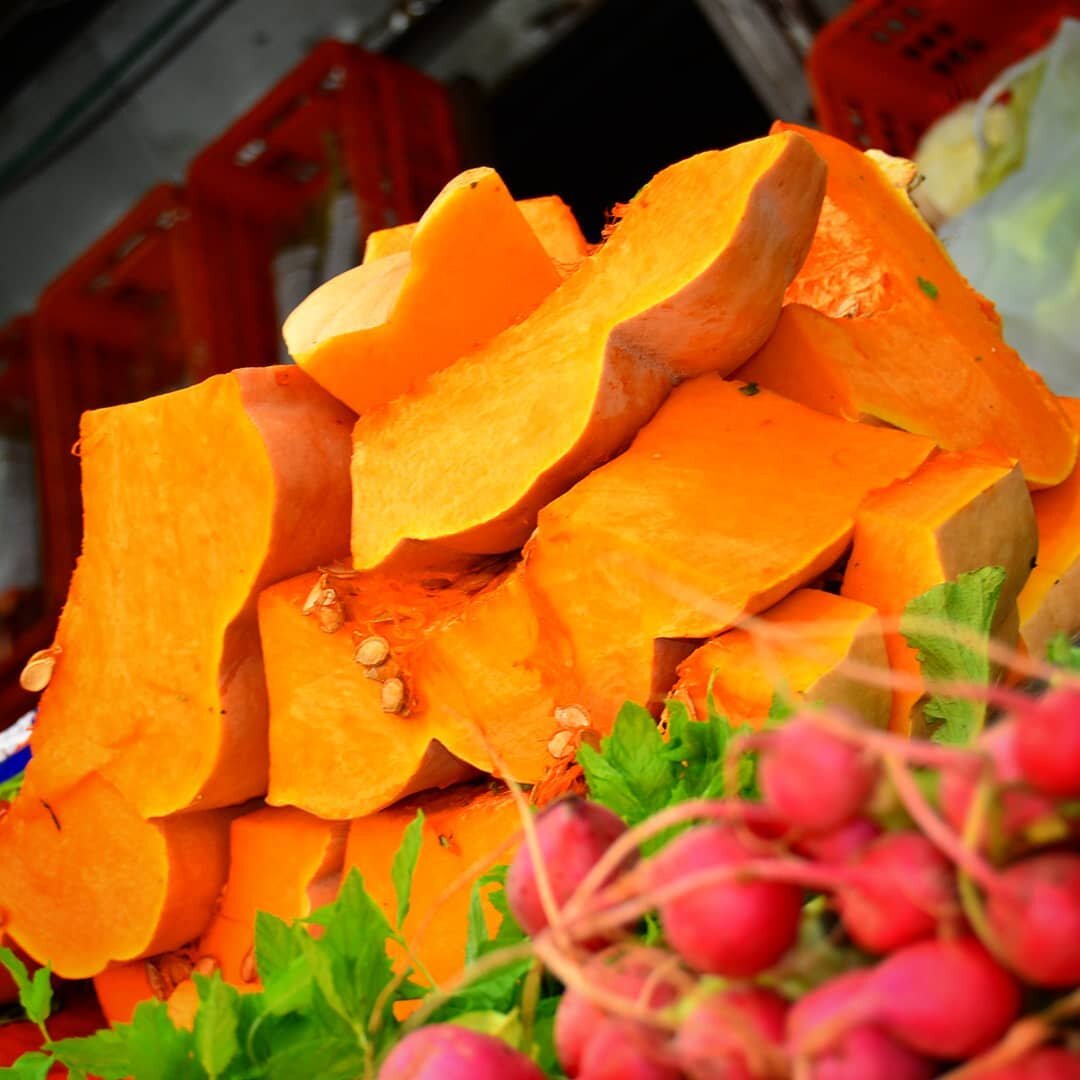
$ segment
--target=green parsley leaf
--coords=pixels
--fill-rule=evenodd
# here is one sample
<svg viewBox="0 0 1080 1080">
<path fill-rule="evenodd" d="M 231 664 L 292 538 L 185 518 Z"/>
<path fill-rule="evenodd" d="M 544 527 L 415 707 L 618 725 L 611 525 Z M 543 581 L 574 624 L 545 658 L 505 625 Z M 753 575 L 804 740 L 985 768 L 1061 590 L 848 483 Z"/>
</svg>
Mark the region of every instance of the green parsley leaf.
<svg viewBox="0 0 1080 1080">
<path fill-rule="evenodd" d="M 101 1080 L 122 1080 L 131 1074 L 128 1063 L 126 1034 L 119 1030 L 105 1028 L 85 1037 L 64 1039 L 50 1043 L 50 1050 L 55 1059 L 74 1072 L 90 1073 Z"/>
<path fill-rule="evenodd" d="M 165 1002 L 151 1001 L 137 1005 L 131 1024 L 117 1026 L 116 1030 L 125 1040 L 124 1061 L 128 1068 L 128 1074 L 138 1080 L 205 1080 L 205 1073 L 195 1059 L 193 1032 L 176 1028 L 169 1017 Z"/>
<path fill-rule="evenodd" d="M 424 817 L 423 810 L 418 810 L 416 815 L 406 828 L 401 841 L 392 861 L 391 876 L 397 899 L 397 928 L 401 929 L 410 907 L 410 895 L 413 876 L 421 848 Z"/>
<path fill-rule="evenodd" d="M 916 650 L 923 675 L 928 680 L 972 683 L 979 686 L 988 686 L 991 670 L 986 644 L 1005 577 L 1004 568 L 991 566 L 960 575 L 956 580 L 937 585 L 908 603 L 901 619 L 900 630 L 910 646 Z M 936 742 L 962 745 L 971 741 L 983 727 L 986 710 L 985 703 L 936 696 L 931 696 L 924 709 L 927 719 L 939 722 L 931 737 Z M 982 645 L 971 641 L 973 634 Z M 966 636 L 958 636 L 956 630 L 963 631 Z"/>
<path fill-rule="evenodd" d="M 760 386 L 755 382 L 748 382 L 739 387 L 739 392 L 744 395 L 750 397 L 755 396 L 760 393 Z"/>
<path fill-rule="evenodd" d="M 289 968 L 303 954 L 302 938 L 308 933 L 301 924 L 290 925 L 275 916 L 259 911 L 255 919 L 254 940 L 256 967 L 264 986 L 269 984 L 279 973 Z"/>
<path fill-rule="evenodd" d="M 23 771 L 3 781 L 0 784 L 0 801 L 12 802 L 21 789 L 25 774 Z"/>
<path fill-rule="evenodd" d="M 620 710 L 612 733 L 603 739 L 600 752 L 583 743 L 576 757 L 583 768 L 591 798 L 610 808 L 633 827 L 670 803 L 672 768 L 665 756 L 665 743 L 651 714 L 643 707 L 628 702 Z"/>
<path fill-rule="evenodd" d="M 939 295 L 938 287 L 932 282 L 918 275 L 917 282 L 919 287 L 931 300 L 937 300 Z"/>
<path fill-rule="evenodd" d="M 241 1052 L 237 1034 L 239 1026 L 238 1005 L 239 992 L 223 981 L 219 973 L 215 972 L 211 977 L 195 975 L 194 980 L 199 996 L 199 1007 L 195 1016 L 194 1033 L 196 1057 L 211 1080 L 215 1080 L 224 1075 L 230 1063 Z"/>
<path fill-rule="evenodd" d="M 0 1067 L 0 1080 L 45 1080 L 53 1063 L 52 1058 L 45 1054 L 37 1052 L 24 1053 L 11 1067 Z"/>
<path fill-rule="evenodd" d="M 40 1026 L 47 1020 L 51 1011 L 52 999 L 51 970 L 47 967 L 38 969 L 31 978 L 24 963 L 8 948 L 0 946 L 0 962 L 8 971 L 17 987 L 20 1005 L 30 1021 Z"/>
<path fill-rule="evenodd" d="M 1052 638 L 1048 644 L 1047 651 L 1047 658 L 1050 663 L 1073 672 L 1080 672 L 1080 647 L 1074 646 L 1066 633 L 1059 633 Z"/>
</svg>

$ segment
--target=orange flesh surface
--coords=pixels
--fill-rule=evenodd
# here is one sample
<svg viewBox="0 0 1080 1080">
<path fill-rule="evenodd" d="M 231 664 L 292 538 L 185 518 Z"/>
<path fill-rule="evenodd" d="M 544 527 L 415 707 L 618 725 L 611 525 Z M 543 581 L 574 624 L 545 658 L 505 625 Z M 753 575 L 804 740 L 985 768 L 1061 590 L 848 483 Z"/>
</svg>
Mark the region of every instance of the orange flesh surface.
<svg viewBox="0 0 1080 1080">
<path fill-rule="evenodd" d="M 109 967 L 94 977 L 94 989 L 103 1014 L 110 1024 L 129 1023 L 138 1004 L 156 998 L 155 991 L 150 979 L 147 962 L 142 959 Z"/>
<path fill-rule="evenodd" d="M 179 392 L 84 415 L 81 429 L 85 531 L 84 547 L 57 633 L 61 653 L 41 704 L 32 742 L 35 763 L 27 782 L 34 796 L 50 798 L 95 770 L 117 787 L 143 817 L 234 804 L 266 790 L 266 703 L 254 607 L 257 594 L 265 585 L 332 557 L 347 547 L 349 413 L 296 368 L 240 369 Z"/>
<path fill-rule="evenodd" d="M 917 474 L 870 498 L 857 516 L 853 549 L 844 577 L 842 594 L 872 605 L 885 617 L 897 620 L 911 600 L 933 586 L 989 564 L 1003 567 L 1007 574 L 998 605 L 994 626 L 1007 645 L 1015 629 L 1015 606 L 1038 546 L 1031 500 L 1019 469 L 973 454 L 938 452 Z M 918 678 L 920 669 L 915 653 L 894 626 L 886 626 L 886 642 L 891 670 Z M 912 729 L 912 710 L 921 696 L 920 689 L 895 689 L 890 727 L 903 733 Z"/>
<path fill-rule="evenodd" d="M 485 167 L 463 173 L 444 187 L 416 226 L 408 250 L 366 263 L 331 280 L 310 294 L 286 320 L 283 333 L 291 355 L 317 382 L 360 414 L 396 398 L 532 311 L 561 281 L 561 275 L 497 174 Z"/>
<path fill-rule="evenodd" d="M 933 450 L 929 441 L 901 432 L 835 420 L 773 394 L 704 375 L 679 387 L 626 453 L 595 472 L 541 512 L 538 530 L 526 550 L 526 571 L 530 585 L 549 607 L 548 622 L 562 627 L 583 705 L 597 727 L 607 730 L 625 700 L 658 703 L 673 681 L 673 672 L 658 680 L 652 669 L 659 639 L 706 639 L 732 626 L 746 614 L 763 610 L 829 568 L 848 546 L 858 508 L 869 492 L 912 473 Z"/>
<path fill-rule="evenodd" d="M 421 797 L 350 823 L 344 873 L 358 868 L 368 892 L 393 924 L 396 917 L 396 895 L 389 872 L 404 831 L 420 808 L 425 814 L 420 852 L 412 882 L 411 905 L 403 927 L 404 936 L 434 980 L 441 983 L 461 971 L 464 965 L 469 902 L 474 881 L 494 865 L 511 861 L 521 821 L 511 796 L 504 791 L 492 791 L 486 784 L 466 785 L 432 796 Z M 498 917 L 488 903 L 483 904 L 490 933 L 497 927 Z M 404 958 L 397 946 L 389 943 L 399 966 Z M 422 983 L 425 977 L 414 972 L 411 977 Z M 459 886 L 447 896 L 448 888 Z"/>
<path fill-rule="evenodd" d="M 187 814 L 146 822 L 110 783 L 92 774 L 47 805 L 23 793 L 0 825 L 0 905 L 9 913 L 7 931 L 29 955 L 65 978 L 86 978 L 100 973 L 110 962 L 129 960 L 174 949 L 198 936 L 207 924 L 227 870 L 229 822 L 234 813 L 224 810 Z"/>
<path fill-rule="evenodd" d="M 570 271 L 588 254 L 588 245 L 572 212 L 559 196 L 545 196 L 531 199 L 517 200 L 516 206 L 552 261 L 559 270 Z M 382 258 L 409 250 L 419 223 L 411 223 L 376 231 L 368 235 L 365 247 L 363 263 L 367 265 Z"/>
<path fill-rule="evenodd" d="M 800 264 L 812 234 L 823 186 L 822 164 L 802 137 L 785 134 L 690 158 L 659 173 L 629 205 L 609 240 L 527 318 L 429 380 L 421 390 L 361 417 L 354 432 L 352 549 L 355 567 L 368 570 L 393 558 L 436 564 L 458 554 L 495 553 L 519 548 L 533 528 L 538 509 L 600 463 L 621 450 L 661 403 L 676 378 L 706 370 L 731 371 L 762 344 L 776 321 L 783 290 Z"/>
<path fill-rule="evenodd" d="M 757 617 L 763 629 L 735 627 L 701 646 L 679 666 L 673 697 L 687 704 L 693 717 L 702 721 L 708 717 L 708 692 L 711 685 L 715 708 L 732 722 L 760 728 L 766 722 L 776 693 L 796 704 L 805 701 L 851 710 L 868 724 L 883 727 L 888 724 L 892 696 L 887 689 L 866 684 L 857 673 L 844 673 L 845 661 L 886 671 L 888 662 L 880 622 L 874 608 L 856 601 L 813 589 L 799 589 Z M 776 630 L 781 636 L 768 636 L 766 630 Z"/>
<path fill-rule="evenodd" d="M 317 571 L 270 588 L 260 598 L 260 621 L 270 700 L 270 803 L 295 805 L 324 817 L 349 818 L 373 812 L 412 792 L 452 784 L 469 776 L 471 765 L 489 772 L 505 767 L 517 780 L 535 782 L 551 762 L 546 746 L 555 731 L 554 702 L 539 666 L 544 651 L 539 623 L 519 574 L 501 561 L 463 573 L 386 575 L 379 572 L 330 579 L 344 606 L 345 622 L 334 634 L 322 631 L 314 614 L 303 615 L 305 601 L 320 579 Z M 386 639 L 391 658 L 368 674 L 355 657 L 357 644 L 374 635 Z M 402 713 L 387 713 L 382 707 L 383 682 L 400 677 L 407 693 Z"/>
<path fill-rule="evenodd" d="M 797 130 L 806 136 L 829 165 L 829 181 L 817 233 L 803 268 L 786 293 L 789 304 L 805 304 L 832 320 L 833 326 L 800 310 L 785 311 L 780 333 L 738 374 L 800 401 L 851 418 L 863 414 L 930 437 L 945 448 L 964 451 L 990 443 L 1021 463 L 1028 483 L 1035 488 L 1056 485 L 1070 473 L 1076 457 L 1077 437 L 1049 390 L 1002 338 L 999 320 L 988 302 L 971 288 L 906 196 L 871 159 L 837 138 L 780 123 L 773 130 Z"/>
<path fill-rule="evenodd" d="M 1047 643 L 1057 633 L 1072 635 L 1080 629 L 1080 463 L 1068 478 L 1055 488 L 1033 493 L 1032 497 L 1039 535 L 1038 561 L 1022 591 L 1018 600 L 1022 641 L 1035 659 L 1044 659 Z M 1060 403 L 1074 426 L 1080 429 L 1080 398 L 1059 398 Z"/>
</svg>

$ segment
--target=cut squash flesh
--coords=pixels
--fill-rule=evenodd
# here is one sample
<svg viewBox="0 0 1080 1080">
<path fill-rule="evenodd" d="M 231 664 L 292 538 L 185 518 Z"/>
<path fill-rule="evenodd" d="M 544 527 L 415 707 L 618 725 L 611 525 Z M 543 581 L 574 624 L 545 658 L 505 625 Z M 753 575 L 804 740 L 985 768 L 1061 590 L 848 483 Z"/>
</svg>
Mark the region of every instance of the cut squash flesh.
<svg viewBox="0 0 1080 1080">
<path fill-rule="evenodd" d="M 1038 560 L 1018 599 L 1021 640 L 1029 655 L 1038 660 L 1044 659 L 1049 641 L 1059 632 L 1071 636 L 1080 631 L 1080 463 L 1068 478 L 1055 488 L 1034 493 L 1032 497 L 1039 536 Z M 1072 424 L 1080 430 L 1080 399 L 1061 397 L 1060 402 Z"/>
<path fill-rule="evenodd" d="M 296 368 L 241 369 L 178 392 L 84 415 L 81 430 L 85 532 L 84 547 L 57 633 L 58 656 L 33 735 L 34 766 L 26 780 L 33 795 L 50 799 L 95 770 L 108 780 L 146 817 L 237 803 L 265 791 L 267 762 L 265 694 L 254 606 L 258 591 L 268 583 L 330 559 L 347 548 L 349 431 L 353 416 Z"/>
<path fill-rule="evenodd" d="M 710 638 L 817 577 L 841 555 L 849 543 L 856 511 L 869 492 L 912 473 L 933 450 L 929 441 L 897 431 L 834 420 L 769 392 L 705 375 L 678 388 L 625 454 L 595 472 L 541 512 L 538 529 L 526 550 L 527 579 L 563 630 L 579 688 L 579 703 L 604 730 L 627 699 L 656 706 L 674 681 L 674 670 L 655 670 L 653 661 L 682 661 L 671 641 Z"/>
<path fill-rule="evenodd" d="M 260 600 L 260 620 L 270 701 L 270 803 L 295 806 L 324 817 L 349 818 L 373 812 L 412 792 L 457 783 L 475 768 L 507 772 L 521 781 L 534 782 L 551 762 L 546 746 L 555 731 L 554 702 L 538 667 L 544 651 L 538 622 L 519 574 L 498 563 L 460 574 L 387 576 L 380 573 L 330 578 L 342 620 L 331 634 L 320 623 L 318 609 L 303 613 L 321 578 L 318 571 L 270 588 Z M 379 663 L 364 663 L 364 650 L 374 645 Z M 399 708 L 385 695 L 400 690 Z"/>
<path fill-rule="evenodd" d="M 575 268 L 588 253 L 588 245 L 572 212 L 562 199 L 556 196 L 546 196 L 516 201 L 518 209 L 556 267 L 565 272 Z M 375 231 L 368 235 L 365 247 L 363 262 L 367 265 L 380 259 L 409 250 L 418 226 L 417 222 Z"/>
<path fill-rule="evenodd" d="M 432 378 L 418 392 L 361 417 L 354 432 L 352 549 L 355 567 L 368 570 L 392 560 L 437 563 L 461 554 L 497 553 L 518 548 L 532 531 L 539 508 L 626 444 L 660 404 L 676 379 L 707 370 L 730 371 L 760 346 L 776 322 L 781 294 L 803 258 L 819 205 L 823 177 L 820 163 L 801 136 L 782 135 L 696 156 L 659 173 L 630 204 L 607 242 L 530 316 Z"/>
<path fill-rule="evenodd" d="M 873 726 L 888 726 L 892 696 L 886 687 L 868 684 L 857 668 L 887 669 L 888 663 L 881 623 L 875 610 L 866 604 L 813 589 L 800 589 L 758 616 L 753 628 L 734 627 L 700 647 L 680 665 L 673 697 L 688 706 L 694 719 L 703 720 L 708 716 L 708 694 L 711 687 L 715 708 L 733 723 L 762 727 L 768 719 L 775 695 L 794 704 L 806 702 L 847 710 Z"/>
<path fill-rule="evenodd" d="M 497 174 L 489 168 L 468 170 L 448 183 L 417 224 L 408 249 L 345 272 L 312 292 L 285 321 L 284 334 L 289 353 L 315 380 L 352 409 L 361 413 L 399 397 L 533 310 L 561 282 L 561 275 Z"/>
<path fill-rule="evenodd" d="M 168 999 L 178 986 L 189 980 L 194 963 L 191 951 L 186 948 L 156 956 L 111 965 L 93 978 L 93 985 L 102 1013 L 110 1024 L 129 1023 L 137 1006 L 143 1001 Z"/>
<path fill-rule="evenodd" d="M 65 978 L 85 978 L 98 974 L 110 963 L 166 952 L 196 938 L 207 925 L 227 871 L 229 821 L 236 811 L 218 810 L 145 821 L 111 784 L 93 774 L 52 802 L 28 797 L 24 790 L 0 826 L 0 904 L 8 913 L 7 931 L 29 955 Z"/>
<path fill-rule="evenodd" d="M 200 958 L 211 957 L 227 982 L 248 990 L 259 988 L 253 957 L 256 912 L 262 911 L 289 922 L 306 916 L 336 895 L 345 851 L 347 823 L 325 821 L 291 808 L 266 808 L 240 817 L 232 822 L 228 878 L 218 911 L 200 940 L 197 951 Z"/>
<path fill-rule="evenodd" d="M 465 965 L 465 947 L 473 882 L 494 865 L 509 862 L 514 852 L 513 842 L 520 829 L 520 816 L 510 794 L 484 785 L 465 785 L 434 796 L 420 797 L 351 823 L 343 872 L 358 869 L 369 893 L 393 924 L 398 906 L 390 869 L 404 831 L 420 809 L 424 814 L 421 848 L 412 880 L 410 909 L 403 926 L 403 935 L 426 970 L 438 984 L 459 973 Z M 489 931 L 494 932 L 498 920 L 493 909 L 485 901 L 483 908 Z M 410 977 L 419 982 L 426 981 L 422 973 L 414 971 Z M 394 954 L 399 965 L 405 961 L 399 949 Z"/>
<path fill-rule="evenodd" d="M 870 498 L 857 515 L 853 549 L 844 577 L 842 594 L 876 607 L 893 624 L 887 627 L 886 640 L 891 669 L 917 678 L 920 671 L 917 657 L 895 625 L 908 603 L 926 590 L 969 571 L 990 565 L 1002 567 L 1006 572 L 995 619 L 996 635 L 1006 644 L 1015 644 L 1016 602 L 1034 560 L 1038 543 L 1032 503 L 1021 470 L 978 455 L 938 452 L 917 474 Z M 891 727 L 898 731 L 909 732 L 920 691 L 896 688 L 893 695 Z"/>
<path fill-rule="evenodd" d="M 838 139 L 781 123 L 776 128 L 804 133 L 829 165 L 828 187 L 815 239 L 804 266 L 788 290 L 779 332 L 738 375 L 803 402 L 849 418 L 868 416 L 932 438 L 944 448 L 967 451 L 989 443 L 1019 461 L 1031 487 L 1053 486 L 1069 475 L 1076 457 L 1077 436 L 1040 377 L 1028 369 L 1001 336 L 1000 322 L 989 303 L 969 286 L 906 196 L 870 158 Z"/>
</svg>

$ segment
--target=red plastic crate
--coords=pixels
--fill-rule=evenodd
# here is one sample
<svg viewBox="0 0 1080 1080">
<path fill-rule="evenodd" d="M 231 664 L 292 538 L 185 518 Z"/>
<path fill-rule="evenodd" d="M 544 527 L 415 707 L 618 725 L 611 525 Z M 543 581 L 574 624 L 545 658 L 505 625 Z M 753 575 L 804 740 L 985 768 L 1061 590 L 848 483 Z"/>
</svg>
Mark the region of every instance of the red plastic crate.
<svg viewBox="0 0 1080 1080">
<path fill-rule="evenodd" d="M 43 573 L 47 608 L 55 613 L 62 604 L 81 541 L 80 471 L 74 451 L 82 411 L 133 401 L 189 383 L 192 379 L 196 356 L 184 333 L 179 301 L 190 266 L 190 255 L 184 241 L 190 219 L 180 188 L 162 184 L 152 189 L 110 230 L 45 289 L 39 300 L 32 331 L 32 388 L 43 547 Z"/>
<path fill-rule="evenodd" d="M 200 283 L 192 292 L 193 337 L 204 344 L 205 373 L 276 361 L 279 351 L 281 314 L 276 309 L 271 265 L 277 252 L 320 231 L 330 197 L 347 188 L 355 195 L 359 228 L 358 251 L 369 231 L 416 219 L 460 165 L 450 106 L 444 89 L 437 82 L 407 67 L 340 42 L 330 41 L 318 45 L 306 59 L 191 163 L 187 179 Z"/>
<path fill-rule="evenodd" d="M 1066 15 L 1080 16 L 1079 0 L 860 0 L 824 28 L 814 42 L 806 64 L 818 118 L 823 129 L 861 147 L 879 147 L 891 153 L 910 156 L 927 127 L 961 101 L 977 97 L 1004 68 L 1047 44 Z"/>
</svg>

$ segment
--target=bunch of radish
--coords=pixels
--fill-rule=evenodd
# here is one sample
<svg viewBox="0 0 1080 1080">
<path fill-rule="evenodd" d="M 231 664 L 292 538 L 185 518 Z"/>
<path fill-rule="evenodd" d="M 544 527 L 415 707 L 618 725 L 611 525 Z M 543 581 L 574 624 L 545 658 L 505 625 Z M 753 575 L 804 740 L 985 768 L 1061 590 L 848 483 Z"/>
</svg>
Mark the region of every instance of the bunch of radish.
<svg viewBox="0 0 1080 1080">
<path fill-rule="evenodd" d="M 969 1080 L 1080 1080 L 1080 831 L 1080 690 L 1060 688 L 1017 705 L 970 748 L 945 747 L 866 730 L 844 718 L 810 711 L 750 739 L 759 756 L 761 803 L 713 800 L 681 804 L 631 829 L 603 806 L 577 799 L 556 801 L 534 819 L 507 878 L 508 900 L 543 963 L 567 986 L 556 1017 L 555 1044 L 565 1075 L 584 1080 L 743 1080 L 789 1076 L 803 1080 L 916 1080 L 939 1076 Z M 430 1070 L 393 1071 L 394 1056 L 383 1066 L 383 1079 L 453 1077 L 539 1077 L 533 1062 L 482 1035 L 447 1036 L 445 1024 L 413 1031 L 394 1052 L 418 1061 L 431 1046 Z M 841 964 L 815 974 L 805 932 L 810 919 L 824 926 Z M 649 857 L 641 846 L 678 826 L 684 830 Z M 659 944 L 644 945 L 641 933 L 646 917 L 659 927 Z M 456 1038 L 468 1038 L 463 1059 L 448 1049 Z"/>
</svg>

